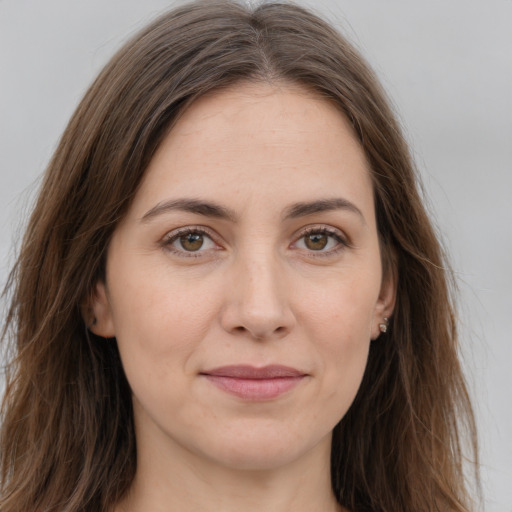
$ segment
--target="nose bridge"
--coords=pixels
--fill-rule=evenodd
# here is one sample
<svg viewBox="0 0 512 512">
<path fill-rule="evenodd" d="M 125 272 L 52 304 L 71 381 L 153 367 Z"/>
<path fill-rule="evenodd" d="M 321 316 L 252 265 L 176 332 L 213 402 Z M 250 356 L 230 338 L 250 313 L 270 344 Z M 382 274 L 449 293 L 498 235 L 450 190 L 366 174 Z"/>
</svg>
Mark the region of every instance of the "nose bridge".
<svg viewBox="0 0 512 512">
<path fill-rule="evenodd" d="M 242 302 L 244 302 L 250 311 L 260 311 L 269 313 L 275 309 L 280 309 L 279 306 L 281 302 L 281 288 L 283 276 L 278 270 L 279 264 L 275 255 L 269 252 L 260 251 L 258 254 L 254 254 L 250 259 L 246 259 L 242 264 L 238 277 L 242 286 Z"/>
<path fill-rule="evenodd" d="M 268 246 L 263 246 L 258 249 L 241 252 L 234 265 L 233 272 L 232 289 L 227 291 L 228 301 L 225 319 L 225 326 L 231 331 L 250 333 L 254 337 L 260 339 L 286 333 L 291 328 L 292 316 L 288 301 L 286 281 L 286 277 L 283 266 L 277 254 Z"/>
</svg>

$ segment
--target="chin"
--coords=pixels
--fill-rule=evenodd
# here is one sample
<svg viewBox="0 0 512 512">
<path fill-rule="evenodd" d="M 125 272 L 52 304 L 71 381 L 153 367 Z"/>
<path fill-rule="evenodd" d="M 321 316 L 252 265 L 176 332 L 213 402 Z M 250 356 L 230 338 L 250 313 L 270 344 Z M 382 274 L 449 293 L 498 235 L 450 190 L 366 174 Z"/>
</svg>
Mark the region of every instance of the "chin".
<svg viewBox="0 0 512 512">
<path fill-rule="evenodd" d="M 232 470 L 249 471 L 270 471 L 278 469 L 298 461 L 302 458 L 306 459 L 314 452 L 318 452 L 314 448 L 323 443 L 330 453 L 331 439 L 331 431 L 319 439 L 315 436 L 308 439 L 294 433 L 277 429 L 259 429 L 254 426 L 237 435 L 235 431 L 230 432 L 229 436 L 210 445 L 207 456 L 218 464 Z"/>
</svg>

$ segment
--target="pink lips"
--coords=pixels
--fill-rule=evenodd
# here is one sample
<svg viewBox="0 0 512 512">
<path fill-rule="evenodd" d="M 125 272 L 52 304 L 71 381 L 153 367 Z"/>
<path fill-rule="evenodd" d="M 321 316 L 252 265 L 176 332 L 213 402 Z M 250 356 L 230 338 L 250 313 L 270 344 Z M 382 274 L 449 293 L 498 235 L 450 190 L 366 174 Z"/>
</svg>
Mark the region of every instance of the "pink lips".
<svg viewBox="0 0 512 512">
<path fill-rule="evenodd" d="M 274 399 L 290 390 L 299 384 L 306 374 L 293 368 L 279 365 L 272 365 L 260 368 L 256 368 L 248 365 L 235 365 L 217 368 L 200 373 L 205 376 L 210 382 L 223 391 L 247 400 L 261 401 Z"/>
</svg>

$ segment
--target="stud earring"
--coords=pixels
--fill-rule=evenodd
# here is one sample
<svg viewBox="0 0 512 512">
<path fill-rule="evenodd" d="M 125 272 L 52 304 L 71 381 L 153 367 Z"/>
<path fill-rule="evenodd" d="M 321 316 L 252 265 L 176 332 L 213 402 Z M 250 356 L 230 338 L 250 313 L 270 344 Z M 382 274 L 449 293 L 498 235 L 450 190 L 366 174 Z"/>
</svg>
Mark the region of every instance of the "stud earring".
<svg viewBox="0 0 512 512">
<path fill-rule="evenodd" d="M 386 333 L 388 328 L 389 321 L 390 320 L 386 317 L 383 318 L 383 323 L 380 323 L 379 326 L 381 333 Z"/>
</svg>

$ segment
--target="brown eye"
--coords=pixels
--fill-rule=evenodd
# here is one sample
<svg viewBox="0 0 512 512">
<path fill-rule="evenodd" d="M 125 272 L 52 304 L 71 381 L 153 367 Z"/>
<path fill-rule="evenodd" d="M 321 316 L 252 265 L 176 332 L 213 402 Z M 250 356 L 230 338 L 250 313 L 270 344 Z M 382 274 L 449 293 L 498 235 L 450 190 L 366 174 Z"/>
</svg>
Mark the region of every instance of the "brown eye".
<svg viewBox="0 0 512 512">
<path fill-rule="evenodd" d="M 200 233 L 188 233 L 179 237 L 179 242 L 182 248 L 186 251 L 192 252 L 197 251 L 203 246 L 204 242 L 204 236 Z"/>
<path fill-rule="evenodd" d="M 198 257 L 210 254 L 212 250 L 221 249 L 214 241 L 211 235 L 205 229 L 195 228 L 183 228 L 170 233 L 163 239 L 162 243 L 163 247 L 171 252 L 175 255 L 181 257 L 189 257 L 193 256 Z"/>
<path fill-rule="evenodd" d="M 321 228 L 312 228 L 304 232 L 300 237 L 293 245 L 294 248 L 311 253 L 318 253 L 318 255 L 334 255 L 338 250 L 348 246 L 341 234 L 338 234 L 338 231 L 330 228 Z"/>
<path fill-rule="evenodd" d="M 329 240 L 329 236 L 325 233 L 312 233 L 304 237 L 304 241 L 307 248 L 311 250 L 316 251 L 323 250 L 327 245 Z"/>
</svg>

